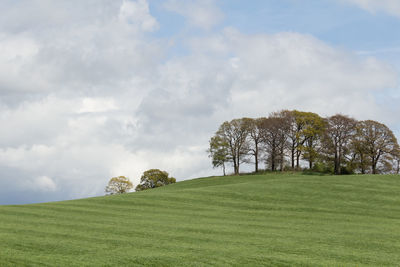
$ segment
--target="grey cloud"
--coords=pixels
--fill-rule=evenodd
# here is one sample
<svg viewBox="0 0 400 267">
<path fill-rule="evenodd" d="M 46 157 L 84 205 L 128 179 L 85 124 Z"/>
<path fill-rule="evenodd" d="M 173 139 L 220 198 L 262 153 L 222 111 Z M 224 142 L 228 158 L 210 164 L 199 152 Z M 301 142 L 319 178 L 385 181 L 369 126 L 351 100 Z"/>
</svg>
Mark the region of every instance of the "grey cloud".
<svg viewBox="0 0 400 267">
<path fill-rule="evenodd" d="M 34 173 L 28 171 L 24 171 L 17 167 L 10 167 L 4 166 L 0 164 L 0 205 L 9 205 L 30 203 L 37 202 L 47 202 L 57 200 L 66 200 L 72 198 L 71 194 L 66 190 L 59 190 L 55 191 L 51 190 L 46 190 L 46 188 L 41 189 L 36 185 L 32 184 L 36 177 Z"/>
<path fill-rule="evenodd" d="M 71 1 L 26 1 L 15 3 L 15 1 L 3 3 L 7 15 L 0 20 L 0 46 L 8 49 L 0 51 L 0 92 L 3 104 L 22 102 L 27 94 L 43 96 L 49 93 L 74 91 L 81 94 L 110 95 L 117 93 L 120 87 L 130 83 L 133 79 L 150 78 L 157 63 L 163 55 L 163 48 L 159 42 L 148 37 L 144 34 L 156 21 L 148 12 L 147 2 L 142 0 L 138 2 L 124 1 Z M 15 10 L 22 10 L 29 13 L 25 18 L 26 22 L 19 20 L 20 13 Z M 14 24 L 13 19 L 21 23 L 19 32 L 13 30 Z M 121 20 L 120 15 L 125 9 L 128 9 Z M 41 10 L 40 20 L 37 16 L 37 10 Z"/>
<path fill-rule="evenodd" d="M 18 33 L 29 31 L 34 31 L 39 34 L 47 34 L 46 32 L 52 29 L 62 29 L 73 25 L 77 27 L 88 22 L 101 22 L 102 19 L 107 20 L 115 16 L 121 5 L 122 1 L 104 0 L 96 1 L 98 0 L 78 1 L 80 0 L 64 1 L 38 0 L 22 0 L 20 1 L 6 0 L 0 2 L 0 9 L 8 11 L 3 13 L 0 19 L 0 29 L 5 32 Z"/>
</svg>

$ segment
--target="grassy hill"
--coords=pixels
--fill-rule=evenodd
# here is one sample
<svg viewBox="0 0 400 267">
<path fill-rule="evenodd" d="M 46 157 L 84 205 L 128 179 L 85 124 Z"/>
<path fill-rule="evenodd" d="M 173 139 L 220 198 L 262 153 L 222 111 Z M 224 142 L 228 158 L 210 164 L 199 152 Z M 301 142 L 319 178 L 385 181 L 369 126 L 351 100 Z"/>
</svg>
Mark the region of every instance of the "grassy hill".
<svg viewBox="0 0 400 267">
<path fill-rule="evenodd" d="M 295 174 L 269 174 L 232 177 L 215 177 L 190 180 L 161 188 L 137 193 L 42 204 L 14 206 L 0 206 L 0 266 L 106 266 L 115 265 L 119 266 L 144 265 L 169 266 L 235 265 L 314 266 L 394 266 L 400 263 L 400 176 L 322 176 Z"/>
</svg>

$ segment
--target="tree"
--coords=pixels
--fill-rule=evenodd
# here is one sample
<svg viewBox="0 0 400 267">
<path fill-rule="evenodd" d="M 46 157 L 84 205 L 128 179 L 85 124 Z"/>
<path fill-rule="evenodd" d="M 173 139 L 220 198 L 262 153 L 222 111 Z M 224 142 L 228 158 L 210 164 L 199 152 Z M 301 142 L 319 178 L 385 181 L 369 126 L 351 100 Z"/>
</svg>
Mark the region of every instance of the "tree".
<svg viewBox="0 0 400 267">
<path fill-rule="evenodd" d="M 248 124 L 246 119 L 235 119 L 229 122 L 227 121 L 221 125 L 215 135 L 222 139 L 224 143 L 228 143 L 228 156 L 229 160 L 233 163 L 234 168 L 234 172 L 236 175 L 239 174 L 239 168 L 241 163 L 246 161 L 246 156 L 248 155 L 249 147 L 247 138 L 249 133 L 249 129 Z"/>
<path fill-rule="evenodd" d="M 325 132 L 325 122 L 318 114 L 310 112 L 306 112 L 294 111 L 296 123 L 298 129 L 297 136 L 297 149 L 296 153 L 297 157 L 297 162 L 296 166 L 299 167 L 299 158 L 303 152 L 303 158 L 309 162 L 309 168 L 312 169 L 313 163 L 319 155 L 319 151 L 317 150 L 321 135 Z"/>
<path fill-rule="evenodd" d="M 397 140 L 392 131 L 385 125 L 381 123 L 371 120 L 366 120 L 358 123 L 357 132 L 358 144 L 362 150 L 369 159 L 372 174 L 377 174 L 379 166 L 385 165 L 387 161 L 389 156 L 395 155 L 396 149 L 398 145 Z"/>
<path fill-rule="evenodd" d="M 176 182 L 176 179 L 172 177 L 167 177 L 170 175 L 166 172 L 158 169 L 151 169 L 146 171 L 145 171 L 141 177 L 140 184 L 139 183 L 135 189 L 137 191 L 141 191 L 153 188 L 160 187 L 166 185 L 171 184 Z"/>
<path fill-rule="evenodd" d="M 253 157 L 254 155 L 255 168 L 255 172 L 258 172 L 259 167 L 260 153 L 261 151 L 260 146 L 262 142 L 262 129 L 263 121 L 267 119 L 266 118 L 262 118 L 252 119 L 246 118 L 248 125 L 249 132 L 248 136 L 249 142 L 249 152 Z"/>
<path fill-rule="evenodd" d="M 108 184 L 105 189 L 105 191 L 106 193 L 111 195 L 116 194 L 121 194 L 126 193 L 131 189 L 133 188 L 133 185 L 127 177 L 123 176 L 117 176 L 119 177 L 115 177 L 111 178 Z"/>
<path fill-rule="evenodd" d="M 280 137 L 278 149 L 279 149 L 278 156 L 278 161 L 280 165 L 280 171 L 283 171 L 284 167 L 285 159 L 285 152 L 288 148 L 291 152 L 291 143 L 289 140 L 289 134 L 288 134 L 291 130 L 291 120 L 287 110 L 282 110 L 284 111 L 275 112 L 271 113 L 270 117 L 274 117 L 279 119 L 279 125 Z"/>
<path fill-rule="evenodd" d="M 285 138 L 285 145 L 289 151 L 290 153 L 291 168 L 293 169 L 295 168 L 296 154 L 297 149 L 299 145 L 298 146 L 299 137 L 299 133 L 301 129 L 301 125 L 296 124 L 296 118 L 295 114 L 297 111 L 282 110 L 282 111 L 275 113 L 274 113 L 276 117 L 280 117 L 281 118 L 284 125 L 285 131 L 284 130 Z M 281 148 L 285 150 L 285 147 Z"/>
<path fill-rule="evenodd" d="M 342 164 L 345 160 L 346 156 L 350 153 L 349 145 L 352 139 L 356 132 L 356 127 L 357 121 L 344 115 L 338 114 L 327 118 L 326 122 L 327 126 L 324 137 L 324 147 L 329 159 L 333 160 L 334 166 L 334 174 L 342 174 Z"/>
<path fill-rule="evenodd" d="M 281 155 L 285 140 L 285 133 L 284 135 L 285 130 L 284 126 L 283 119 L 279 117 L 270 116 L 262 121 L 262 125 L 261 127 L 262 131 L 263 143 L 265 144 L 266 150 L 268 154 L 267 163 L 269 164 L 272 171 L 276 171 L 278 163 L 282 160 L 283 155 Z M 283 161 L 281 164 L 281 170 L 282 168 Z"/>
<path fill-rule="evenodd" d="M 214 168 L 218 167 L 222 167 L 223 169 L 223 174 L 225 177 L 226 173 L 226 168 L 225 163 L 229 162 L 229 148 L 228 144 L 224 139 L 219 136 L 215 136 L 210 139 L 209 144 L 210 148 L 206 151 L 209 153 L 209 157 L 212 158 L 212 163 Z"/>
<path fill-rule="evenodd" d="M 286 125 L 285 131 L 285 135 L 287 140 L 287 145 L 290 151 L 291 165 L 292 169 L 300 167 L 300 159 L 303 153 L 307 154 L 303 158 L 308 159 L 311 167 L 315 156 L 315 150 L 314 150 L 317 134 L 320 134 L 320 128 L 322 120 L 317 114 L 309 112 L 304 112 L 296 110 L 288 111 L 290 110 L 284 110 L 277 113 L 278 115 Z"/>
<path fill-rule="evenodd" d="M 361 173 L 361 174 L 365 174 L 370 163 L 368 156 L 367 157 L 368 152 L 364 142 L 364 138 L 362 134 L 359 123 L 357 123 L 356 128 L 356 132 L 351 141 L 350 148 L 352 155 L 350 163 L 353 170 L 354 169 L 358 169 Z"/>
</svg>

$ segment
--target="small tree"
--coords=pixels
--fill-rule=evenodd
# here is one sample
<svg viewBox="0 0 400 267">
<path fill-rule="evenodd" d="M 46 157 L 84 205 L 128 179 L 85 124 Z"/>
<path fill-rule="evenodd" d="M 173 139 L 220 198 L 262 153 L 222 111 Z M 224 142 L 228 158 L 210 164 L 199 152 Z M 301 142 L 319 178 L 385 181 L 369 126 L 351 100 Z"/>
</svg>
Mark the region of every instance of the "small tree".
<svg viewBox="0 0 400 267">
<path fill-rule="evenodd" d="M 209 145 L 210 143 L 210 148 L 206 151 L 209 153 L 209 157 L 212 158 L 212 163 L 214 168 L 218 167 L 222 167 L 223 169 L 223 174 L 225 177 L 226 173 L 226 169 L 225 162 L 226 164 L 229 160 L 229 146 L 227 142 L 219 136 L 215 136 L 210 139 Z"/>
<path fill-rule="evenodd" d="M 111 195 L 116 194 L 122 194 L 127 192 L 131 189 L 133 188 L 133 184 L 131 183 L 129 179 L 124 176 L 117 176 L 119 177 L 115 177 L 111 178 L 108 184 L 105 189 L 105 191 L 106 193 Z"/>
<path fill-rule="evenodd" d="M 167 177 L 170 175 L 166 172 L 158 169 L 151 169 L 149 170 L 144 172 L 141 178 L 140 184 L 134 189 L 137 191 L 141 191 L 153 188 L 160 187 L 166 185 L 171 184 L 176 182 L 176 179 L 172 177 Z"/>
</svg>

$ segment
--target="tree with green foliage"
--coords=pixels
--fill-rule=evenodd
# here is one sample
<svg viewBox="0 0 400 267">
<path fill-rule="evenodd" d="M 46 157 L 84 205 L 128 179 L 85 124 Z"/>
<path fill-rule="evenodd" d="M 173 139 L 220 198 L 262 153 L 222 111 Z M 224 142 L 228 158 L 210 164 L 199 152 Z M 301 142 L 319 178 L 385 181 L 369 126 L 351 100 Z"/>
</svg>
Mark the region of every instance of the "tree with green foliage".
<svg viewBox="0 0 400 267">
<path fill-rule="evenodd" d="M 209 154 L 209 156 L 212 160 L 212 163 L 214 168 L 218 167 L 222 167 L 224 177 L 226 174 L 226 166 L 225 164 L 230 161 L 229 154 L 229 146 L 227 142 L 220 136 L 215 136 L 210 139 L 209 144 L 209 149 L 207 150 Z"/>
<path fill-rule="evenodd" d="M 325 121 L 318 114 L 310 112 L 306 112 L 294 111 L 296 123 L 298 125 L 297 142 L 298 145 L 297 150 L 297 167 L 299 167 L 299 159 L 301 154 L 303 155 L 303 159 L 307 160 L 309 163 L 309 168 L 312 169 L 313 163 L 319 156 L 318 146 L 320 142 L 320 139 L 325 130 Z"/>
<path fill-rule="evenodd" d="M 116 194 L 121 194 L 129 192 L 129 190 L 133 188 L 133 184 L 131 182 L 127 177 L 123 176 L 117 176 L 119 177 L 115 177 L 111 178 L 107 186 L 106 185 L 105 191 L 106 193 L 111 195 Z"/>
<path fill-rule="evenodd" d="M 145 190 L 159 187 L 174 183 L 176 182 L 176 179 L 172 177 L 168 177 L 169 175 L 166 171 L 162 171 L 158 169 L 151 169 L 146 171 L 145 171 L 141 177 L 140 184 L 137 185 L 135 189 L 137 191 L 141 191 Z"/>
</svg>

